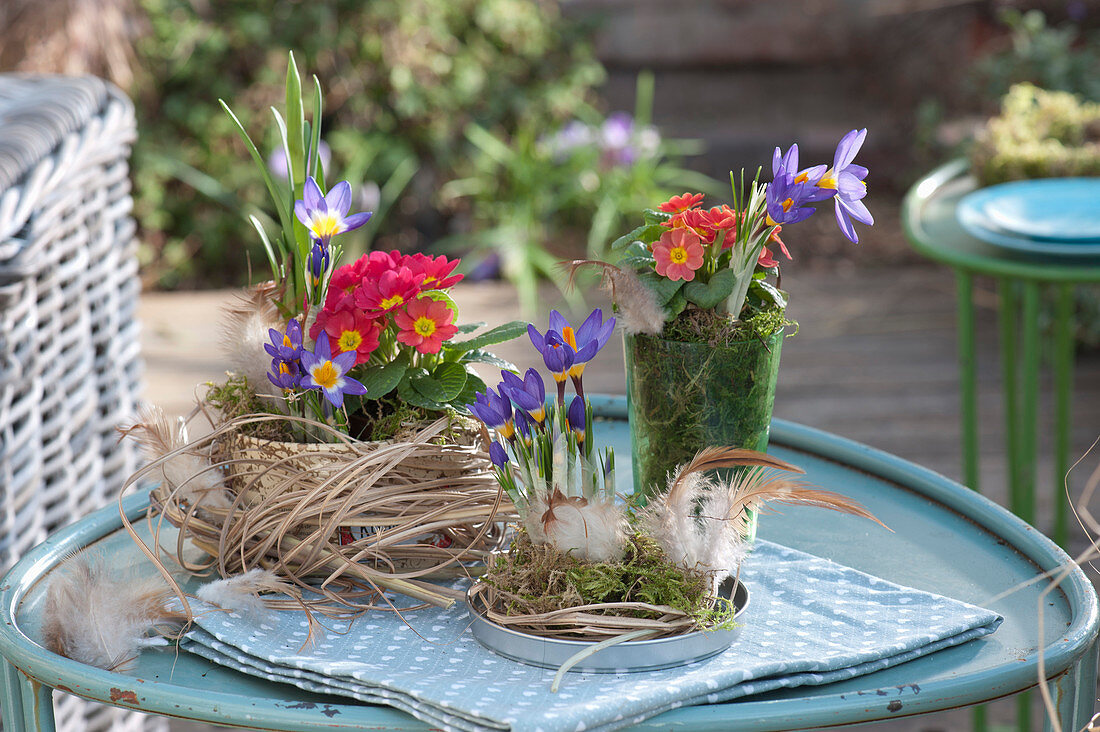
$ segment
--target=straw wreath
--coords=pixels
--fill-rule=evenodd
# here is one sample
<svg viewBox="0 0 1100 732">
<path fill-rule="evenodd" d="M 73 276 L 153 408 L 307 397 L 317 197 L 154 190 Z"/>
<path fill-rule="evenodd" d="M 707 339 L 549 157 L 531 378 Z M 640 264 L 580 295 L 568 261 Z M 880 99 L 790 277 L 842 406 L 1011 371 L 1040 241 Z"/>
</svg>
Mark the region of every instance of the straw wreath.
<svg viewBox="0 0 1100 732">
<path fill-rule="evenodd" d="M 193 574 L 215 572 L 225 579 L 256 568 L 270 569 L 296 589 L 292 601 L 268 601 L 273 606 L 305 606 L 330 614 L 347 614 L 380 607 L 397 608 L 381 594 L 386 589 L 439 607 L 450 607 L 463 593 L 426 580 L 470 575 L 468 563 L 482 561 L 503 541 L 503 522 L 514 518 L 514 510 L 496 483 L 477 426 L 465 417 L 442 418 L 396 439 L 378 442 L 359 442 L 319 422 L 280 415 L 248 415 L 221 422 L 207 437 L 187 442 L 185 429 L 148 410 L 141 422 L 127 429 L 154 459 L 128 481 L 127 487 L 143 477 L 160 481 L 150 496 L 150 519 L 160 548 L 160 519 L 180 529 L 173 553 L 178 564 Z M 241 428 L 271 420 L 293 420 L 334 440 L 324 444 L 276 442 L 248 436 Z M 211 556 L 197 561 L 187 541 Z"/>
</svg>

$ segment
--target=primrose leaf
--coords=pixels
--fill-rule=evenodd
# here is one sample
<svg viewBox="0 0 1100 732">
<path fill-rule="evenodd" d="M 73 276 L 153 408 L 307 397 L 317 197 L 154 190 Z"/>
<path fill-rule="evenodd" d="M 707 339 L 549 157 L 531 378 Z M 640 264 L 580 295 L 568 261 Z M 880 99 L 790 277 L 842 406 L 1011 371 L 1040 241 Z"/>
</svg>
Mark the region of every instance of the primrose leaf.
<svg viewBox="0 0 1100 732">
<path fill-rule="evenodd" d="M 367 390 L 363 397 L 370 400 L 378 399 L 388 394 L 396 388 L 406 374 L 407 364 L 403 358 L 398 358 L 383 365 L 369 367 L 361 372 L 359 380 Z"/>
<path fill-rule="evenodd" d="M 675 281 L 669 279 L 658 274 L 654 271 L 644 271 L 639 275 L 639 279 L 655 294 L 658 304 L 665 306 L 672 300 L 674 296 L 680 292 L 684 282 L 679 280 Z"/>
<path fill-rule="evenodd" d="M 462 358 L 462 363 L 484 363 L 501 369 L 515 372 L 517 369 L 514 364 L 487 351 L 480 349 L 474 349 L 464 354 Z"/>
<path fill-rule="evenodd" d="M 476 394 L 480 392 L 484 393 L 487 387 L 484 381 L 475 374 L 471 372 L 467 372 L 466 382 L 462 391 L 452 402 L 452 406 L 457 409 L 460 413 L 469 414 L 467 405 L 475 402 Z"/>
<path fill-rule="evenodd" d="M 429 391 L 433 389 L 433 383 L 437 394 L 441 395 L 444 393 L 442 389 L 428 373 L 424 368 L 414 368 L 407 371 L 404 378 L 400 382 L 397 390 L 399 398 L 412 405 L 431 410 L 442 410 L 445 405 L 439 400 L 428 397 L 420 390 Z M 413 381 L 418 382 L 415 387 Z"/>
<path fill-rule="evenodd" d="M 444 362 L 435 367 L 431 373 L 431 377 L 442 389 L 445 398 L 440 401 L 449 403 L 463 391 L 467 377 L 467 370 L 462 364 L 450 362 Z M 419 381 L 414 379 L 413 386 L 419 390 Z M 424 393 L 431 398 L 434 394 Z"/>
<path fill-rule="evenodd" d="M 651 225 L 658 224 L 669 221 L 672 217 L 672 214 L 651 209 L 646 209 L 643 213 L 643 218 L 647 225 Z M 662 226 L 662 231 L 665 230 Z"/>
<path fill-rule="evenodd" d="M 496 327 L 480 335 L 465 341 L 448 343 L 449 349 L 462 353 L 511 340 L 527 333 L 527 323 L 520 321 L 513 321 Z"/>
<path fill-rule="evenodd" d="M 647 223 L 620 237 L 611 243 L 611 249 L 619 249 L 627 246 L 636 241 L 640 241 L 647 244 L 657 241 L 666 229 L 658 224 L 649 224 Z"/>
<path fill-rule="evenodd" d="M 730 296 L 736 283 L 737 274 L 733 269 L 727 268 L 713 274 L 708 282 L 704 283 L 697 281 L 688 282 L 684 289 L 684 296 L 690 302 L 704 309 L 711 309 Z"/>
</svg>

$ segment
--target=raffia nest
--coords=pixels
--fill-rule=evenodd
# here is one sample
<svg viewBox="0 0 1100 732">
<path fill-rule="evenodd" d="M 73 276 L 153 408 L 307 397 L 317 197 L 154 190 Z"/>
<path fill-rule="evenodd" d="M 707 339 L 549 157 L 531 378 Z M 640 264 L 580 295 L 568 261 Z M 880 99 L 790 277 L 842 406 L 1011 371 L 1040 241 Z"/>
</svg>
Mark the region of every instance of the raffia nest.
<svg viewBox="0 0 1100 732">
<path fill-rule="evenodd" d="M 448 607 L 463 594 L 426 580 L 469 575 L 469 562 L 481 562 L 503 542 L 504 522 L 515 518 L 514 509 L 495 481 L 479 430 L 471 420 L 459 417 L 439 419 L 402 438 L 378 442 L 358 442 L 318 422 L 299 420 L 314 430 L 327 430 L 336 441 L 328 444 L 292 443 L 260 439 L 243 433 L 240 428 L 266 420 L 295 418 L 251 414 L 221 423 L 211 434 L 150 463 L 136 478 L 184 451 L 209 458 L 208 470 L 216 473 L 227 489 L 213 500 L 183 485 L 202 476 L 180 481 L 163 480 L 151 493 L 150 517 L 158 516 L 180 529 L 174 552 L 176 560 L 191 573 L 215 571 L 225 578 L 259 567 L 272 570 L 297 588 L 295 602 L 330 614 L 353 613 L 376 607 L 397 609 L 383 591 L 388 590 L 437 606 Z M 212 557 L 201 562 L 185 557 L 186 539 Z"/>
<path fill-rule="evenodd" d="M 490 621 L 515 631 L 556 639 L 600 641 L 636 631 L 651 631 L 644 636 L 649 640 L 680 635 L 700 629 L 697 618 L 676 608 L 639 602 L 597 603 L 565 608 L 542 613 L 509 614 L 503 611 L 507 593 L 482 582 L 476 582 L 467 593 L 467 601 Z"/>
</svg>

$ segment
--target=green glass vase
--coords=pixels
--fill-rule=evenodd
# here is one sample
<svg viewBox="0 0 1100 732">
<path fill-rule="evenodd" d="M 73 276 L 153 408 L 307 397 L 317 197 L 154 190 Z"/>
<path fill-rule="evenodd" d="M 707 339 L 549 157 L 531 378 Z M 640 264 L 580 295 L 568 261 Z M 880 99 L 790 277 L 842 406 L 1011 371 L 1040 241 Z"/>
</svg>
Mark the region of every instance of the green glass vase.
<svg viewBox="0 0 1100 732">
<path fill-rule="evenodd" d="M 646 497 L 667 489 L 667 473 L 692 459 L 701 448 L 712 446 L 732 446 L 765 451 L 768 441 L 783 334 L 779 333 L 765 339 L 755 339 L 717 346 L 668 340 L 643 334 L 625 337 L 628 408 L 631 433 L 634 494 Z M 755 535 L 755 515 L 750 522 Z"/>
</svg>

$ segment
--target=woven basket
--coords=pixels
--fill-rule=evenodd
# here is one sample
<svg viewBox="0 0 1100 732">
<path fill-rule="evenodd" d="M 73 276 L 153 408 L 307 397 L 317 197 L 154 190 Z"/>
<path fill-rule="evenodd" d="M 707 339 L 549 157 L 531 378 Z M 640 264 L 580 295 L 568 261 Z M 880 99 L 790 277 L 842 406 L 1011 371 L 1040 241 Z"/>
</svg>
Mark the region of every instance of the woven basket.
<svg viewBox="0 0 1100 732">
<path fill-rule="evenodd" d="M 295 443 L 260 439 L 231 428 L 215 439 L 209 454 L 215 467 L 224 471 L 233 504 L 228 508 L 189 505 L 166 483 L 153 490 L 151 509 L 179 528 L 184 537 L 213 557 L 209 564 L 187 564 L 182 547 L 175 558 L 196 572 L 214 565 L 221 576 L 231 576 L 258 566 L 270 568 L 306 589 L 321 579 L 332 595 L 317 605 L 361 609 L 377 605 L 378 597 L 359 602 L 379 588 L 395 589 L 394 583 L 463 574 L 462 562 L 485 559 L 503 540 L 503 522 L 515 518 L 514 509 L 497 484 L 478 431 L 469 420 L 454 422 L 442 419 L 401 438 L 379 442 Z M 447 604 L 460 596 L 455 591 L 443 591 Z"/>
<path fill-rule="evenodd" d="M 141 364 L 135 314 L 139 288 L 127 160 L 136 133 L 132 105 L 119 90 L 95 78 L 0 75 L 0 574 L 10 568 L 28 549 L 44 540 L 49 533 L 108 503 L 138 463 L 134 447 L 118 443 L 115 428 L 131 416 L 140 391 Z M 91 705 L 58 693 L 55 697 L 59 730 L 142 730 L 142 715 Z M 167 729 L 158 719 L 146 728 Z"/>
</svg>

